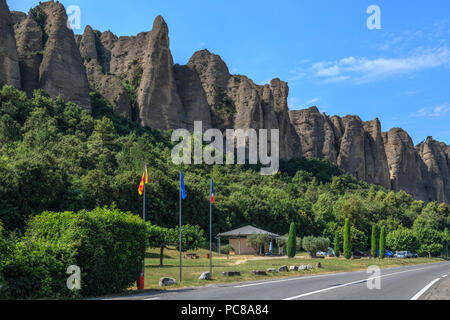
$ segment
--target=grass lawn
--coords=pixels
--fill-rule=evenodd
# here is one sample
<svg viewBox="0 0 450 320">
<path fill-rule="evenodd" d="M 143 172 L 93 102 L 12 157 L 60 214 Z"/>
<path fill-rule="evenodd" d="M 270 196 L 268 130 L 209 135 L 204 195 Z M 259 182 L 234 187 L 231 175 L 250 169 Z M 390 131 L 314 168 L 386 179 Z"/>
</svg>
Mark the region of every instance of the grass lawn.
<svg viewBox="0 0 450 320">
<path fill-rule="evenodd" d="M 386 259 L 382 260 L 365 258 L 356 260 L 347 260 L 341 258 L 312 259 L 306 254 L 300 254 L 292 259 L 281 257 L 231 256 L 228 260 L 225 255 L 220 255 L 213 253 L 213 279 L 210 281 L 202 281 L 198 279 L 202 273 L 209 270 L 209 259 L 206 259 L 207 250 L 201 250 L 191 253 L 196 253 L 201 258 L 197 260 L 183 259 L 183 283 L 162 289 L 158 284 L 161 277 L 170 277 L 176 279 L 179 283 L 179 255 L 178 251 L 172 250 L 165 250 L 164 264 L 163 268 L 159 266 L 159 250 L 148 249 L 147 254 L 145 276 L 145 290 L 168 290 L 186 287 L 204 286 L 213 284 L 239 282 L 257 280 L 265 280 L 317 274 L 366 270 L 369 266 L 376 265 L 383 268 L 445 261 L 439 258 L 395 259 Z M 309 264 L 315 266 L 317 262 L 321 262 L 323 268 L 311 270 L 272 274 L 265 276 L 259 276 L 253 275 L 252 270 L 266 270 L 269 268 L 278 268 L 284 265 L 291 266 L 307 265 Z M 240 271 L 241 276 L 228 278 L 221 274 L 225 271 Z M 135 293 L 136 287 L 128 289 L 130 294 Z"/>
</svg>

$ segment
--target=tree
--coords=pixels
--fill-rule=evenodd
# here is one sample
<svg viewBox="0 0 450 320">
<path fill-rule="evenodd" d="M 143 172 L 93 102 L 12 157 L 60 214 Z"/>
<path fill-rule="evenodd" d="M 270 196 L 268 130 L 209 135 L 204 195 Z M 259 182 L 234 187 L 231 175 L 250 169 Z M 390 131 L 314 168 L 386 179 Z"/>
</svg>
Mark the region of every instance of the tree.
<svg viewBox="0 0 450 320">
<path fill-rule="evenodd" d="M 371 255 L 374 259 L 375 258 L 378 256 L 377 239 L 377 229 L 376 225 L 372 225 L 371 243 Z"/>
<path fill-rule="evenodd" d="M 270 239 L 268 235 L 264 234 L 254 234 L 256 235 L 252 235 L 248 236 L 247 240 L 247 244 L 255 250 L 255 252 L 257 252 L 261 253 L 261 249 L 267 244 L 269 243 Z"/>
<path fill-rule="evenodd" d="M 168 246 L 173 244 L 176 240 L 176 236 L 172 229 L 163 228 L 152 224 L 148 222 L 147 225 L 147 232 L 149 244 L 149 248 L 160 248 L 160 266 L 163 266 L 164 250 L 168 248 Z"/>
<path fill-rule="evenodd" d="M 164 252 L 165 249 L 170 250 L 174 250 L 168 246 L 175 246 L 178 251 L 179 243 L 179 228 L 163 228 L 152 224 L 148 222 L 147 225 L 147 235 L 149 243 L 149 247 L 154 248 L 160 248 L 160 266 L 164 265 L 163 264 Z M 204 232 L 197 226 L 184 225 L 186 226 L 182 226 L 182 244 L 184 250 L 197 250 L 205 241 Z"/>
<path fill-rule="evenodd" d="M 420 245 L 419 248 L 419 254 L 426 254 L 430 258 L 434 255 L 439 255 L 444 248 L 443 244 L 444 242 L 443 235 L 445 234 L 433 229 L 426 227 L 421 228 L 417 228 L 414 232 Z"/>
<path fill-rule="evenodd" d="M 348 217 L 345 221 L 344 230 L 344 256 L 346 259 L 350 259 L 352 256 L 352 251 L 351 234 L 350 223 Z"/>
<path fill-rule="evenodd" d="M 317 252 L 322 251 L 327 252 L 330 244 L 330 240 L 326 238 L 321 237 L 317 237 L 309 236 L 304 238 L 303 237 L 302 244 L 303 248 L 310 253 L 311 257 L 315 258 Z"/>
<path fill-rule="evenodd" d="M 381 229 L 380 238 L 380 246 L 379 244 L 380 252 L 379 257 L 382 259 L 386 258 L 385 257 L 386 250 L 385 246 L 386 228 L 384 225 Z"/>
<path fill-rule="evenodd" d="M 235 251 L 235 248 L 231 245 L 226 245 L 221 247 L 220 252 L 221 254 L 225 254 L 227 255 L 227 259 L 229 259 L 229 255 L 230 253 Z"/>
<path fill-rule="evenodd" d="M 450 242 L 450 232 L 448 228 L 446 228 L 443 233 L 443 238 L 445 247 L 444 248 L 446 253 L 446 257 L 448 257 L 448 249 Z"/>
<path fill-rule="evenodd" d="M 405 228 L 401 228 L 397 230 L 389 233 L 386 238 L 386 243 L 387 247 L 395 251 L 406 251 L 404 250 L 413 251 L 417 251 L 418 247 L 418 242 L 416 237 L 413 231 Z"/>
<path fill-rule="evenodd" d="M 297 251 L 296 240 L 296 234 L 295 223 L 291 223 L 290 227 L 289 236 L 287 244 L 287 253 L 288 257 L 292 258 L 295 257 Z"/>
<path fill-rule="evenodd" d="M 340 232 L 338 231 L 335 232 L 334 243 L 334 247 L 335 255 L 338 259 L 340 256 Z"/>
</svg>

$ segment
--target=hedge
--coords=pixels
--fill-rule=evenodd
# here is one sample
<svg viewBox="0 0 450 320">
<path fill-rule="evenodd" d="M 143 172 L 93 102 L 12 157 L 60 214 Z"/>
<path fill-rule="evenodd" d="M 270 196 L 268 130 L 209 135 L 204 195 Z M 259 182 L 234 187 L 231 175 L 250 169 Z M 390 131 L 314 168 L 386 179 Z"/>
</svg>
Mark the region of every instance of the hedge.
<svg viewBox="0 0 450 320">
<path fill-rule="evenodd" d="M 45 212 L 31 219 L 28 223 L 25 235 L 15 246 L 13 252 L 7 260 L 3 273 L 12 298 L 46 298 L 79 297 L 74 293 L 69 291 L 66 286 L 66 281 L 69 276 L 65 272 L 70 265 L 78 265 L 81 270 L 81 290 L 78 294 L 85 296 L 94 296 L 121 292 L 135 283 L 141 270 L 147 241 L 145 225 L 139 217 L 130 213 L 124 213 L 113 207 L 109 208 L 105 207 L 88 211 L 56 213 L 52 212 Z"/>
</svg>

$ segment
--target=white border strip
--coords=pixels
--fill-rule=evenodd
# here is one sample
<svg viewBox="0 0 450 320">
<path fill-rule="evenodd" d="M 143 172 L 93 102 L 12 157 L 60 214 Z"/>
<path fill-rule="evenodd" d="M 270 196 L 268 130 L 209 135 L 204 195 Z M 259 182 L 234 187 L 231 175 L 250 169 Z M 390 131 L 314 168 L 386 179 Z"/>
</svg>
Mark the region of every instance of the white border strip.
<svg viewBox="0 0 450 320">
<path fill-rule="evenodd" d="M 293 300 L 320 293 L 340 288 L 349 286 L 355 284 L 363 283 L 368 281 L 369 279 L 362 279 L 360 280 L 351 282 L 336 286 L 323 289 L 311 292 L 310 292 L 296 296 L 283 299 L 283 300 L 288 301 Z M 383 275 L 376 277 L 370 279 L 372 279 L 382 278 L 391 276 L 410 272 L 418 271 L 428 269 L 428 267 L 424 267 L 426 268 L 421 268 L 409 270 L 394 273 L 386 274 L 388 275 Z"/>
<path fill-rule="evenodd" d="M 437 282 L 442 278 L 437 278 L 430 283 L 420 291 L 412 298 L 410 299 L 413 300 L 417 300 L 427 291 Z"/>
</svg>

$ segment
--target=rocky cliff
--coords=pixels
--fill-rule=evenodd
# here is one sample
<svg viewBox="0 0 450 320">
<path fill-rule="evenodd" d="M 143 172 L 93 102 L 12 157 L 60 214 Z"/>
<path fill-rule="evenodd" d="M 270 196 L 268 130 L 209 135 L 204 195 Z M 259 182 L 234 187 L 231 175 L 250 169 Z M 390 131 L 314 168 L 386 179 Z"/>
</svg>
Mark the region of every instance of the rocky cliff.
<svg viewBox="0 0 450 320">
<path fill-rule="evenodd" d="M 20 87 L 30 95 L 36 89 L 42 89 L 52 96 L 60 96 L 89 110 L 91 109 L 89 93 L 89 86 L 84 66 L 72 30 L 67 27 L 68 18 L 65 9 L 62 4 L 54 1 L 42 3 L 30 11 L 28 15 L 18 12 L 9 13 L 5 8 L 0 8 L 1 15 L 9 15 L 9 19 L 14 21 L 14 29 L 21 80 Z"/>
<path fill-rule="evenodd" d="M 0 44 L 1 42 L 0 51 L 0 83 L 11 85 L 17 88 L 21 88 L 21 82 L 19 64 L 19 60 L 17 52 L 12 19 L 6 0 L 0 0 Z"/>
<path fill-rule="evenodd" d="M 287 100 L 289 93 L 288 84 L 278 79 L 272 80 L 270 84 L 258 85 L 244 75 L 232 75 L 221 57 L 206 50 L 195 52 L 186 65 L 174 65 L 170 47 L 168 26 L 160 15 L 155 20 L 151 30 L 134 36 L 118 37 L 109 31 L 100 32 L 87 25 L 82 35 L 75 36 L 67 26 L 67 16 L 61 3 L 51 1 L 42 3 L 27 14 L 19 12 L 10 12 L 5 0 L 0 0 L 0 82 L 21 88 L 31 95 L 35 89 L 43 89 L 53 97 L 61 96 L 91 111 L 89 95 L 91 90 L 97 90 L 108 101 L 115 112 L 149 127 L 164 130 L 182 128 L 193 130 L 194 121 L 202 121 L 204 129 L 217 128 L 223 131 L 227 129 L 280 129 L 280 156 L 284 160 L 306 157 L 324 158 L 360 179 L 393 190 L 403 190 L 424 201 L 437 201 L 450 203 L 450 147 L 431 138 L 416 146 L 404 130 L 397 128 L 383 133 L 379 119 L 365 122 L 357 116 L 340 117 L 323 114 L 315 107 L 303 110 L 289 111 Z"/>
</svg>

